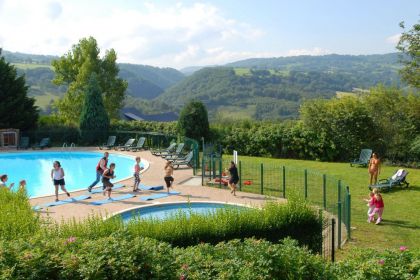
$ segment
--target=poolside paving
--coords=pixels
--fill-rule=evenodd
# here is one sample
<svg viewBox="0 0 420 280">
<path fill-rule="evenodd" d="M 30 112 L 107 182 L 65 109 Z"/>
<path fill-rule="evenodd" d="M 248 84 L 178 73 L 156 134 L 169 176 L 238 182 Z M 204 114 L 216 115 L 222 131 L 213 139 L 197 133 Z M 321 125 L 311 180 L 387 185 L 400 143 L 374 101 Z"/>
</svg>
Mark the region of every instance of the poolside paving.
<svg viewBox="0 0 420 280">
<path fill-rule="evenodd" d="M 137 196 L 131 198 L 102 205 L 94 205 L 90 202 L 102 200 L 105 198 L 102 193 L 91 194 L 91 199 L 84 200 L 39 210 L 42 216 L 49 217 L 58 221 L 73 219 L 85 218 L 92 214 L 105 216 L 128 209 L 144 205 L 151 205 L 159 203 L 182 201 L 214 201 L 225 202 L 256 206 L 262 206 L 266 201 L 273 200 L 284 201 L 281 199 L 269 198 L 261 195 L 241 192 L 237 192 L 237 196 L 233 196 L 227 188 L 206 187 L 198 185 L 199 179 L 193 176 L 193 170 L 190 168 L 181 168 L 174 171 L 174 190 L 181 193 L 178 195 L 173 195 L 149 201 L 144 201 L 140 198 L 156 194 L 166 193 L 166 186 L 164 190 L 156 191 L 142 191 L 136 193 L 132 192 L 133 179 L 117 182 L 126 185 L 126 187 L 117 189 L 111 195 L 115 197 L 127 194 L 134 194 Z M 109 153 L 118 153 L 139 156 L 150 163 L 149 169 L 143 173 L 142 183 L 146 185 L 166 185 L 163 180 L 165 159 L 152 155 L 150 151 L 130 152 L 125 152 L 110 150 Z M 40 205 L 54 201 L 55 196 L 47 196 L 45 197 L 34 198 L 30 200 L 32 206 Z M 73 197 L 88 194 L 88 191 L 78 191 L 70 193 Z M 92 169 L 92 182 L 95 178 L 94 167 L 85 166 Z M 78 150 L 88 150 L 92 151 L 92 148 L 78 148 Z M 61 193 L 60 199 L 65 199 L 68 197 Z"/>
</svg>

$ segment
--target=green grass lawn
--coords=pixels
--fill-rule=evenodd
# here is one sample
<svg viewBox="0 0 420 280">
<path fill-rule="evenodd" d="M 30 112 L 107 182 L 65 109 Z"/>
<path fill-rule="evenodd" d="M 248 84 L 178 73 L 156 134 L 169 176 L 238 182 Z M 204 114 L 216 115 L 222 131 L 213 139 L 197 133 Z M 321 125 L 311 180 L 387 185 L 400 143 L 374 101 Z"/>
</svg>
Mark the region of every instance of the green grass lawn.
<svg viewBox="0 0 420 280">
<path fill-rule="evenodd" d="M 367 187 L 369 182 L 369 177 L 367 168 L 352 167 L 347 163 L 336 163 L 298 160 L 263 158 L 240 156 L 239 160 L 246 164 L 250 162 L 281 165 L 316 171 L 334 176 L 345 181 L 349 185 L 352 199 L 351 211 L 352 211 L 351 221 L 352 229 L 352 238 L 339 253 L 341 257 L 346 257 L 349 248 L 355 248 L 353 247 L 382 249 L 389 248 L 399 248 L 400 246 L 415 247 L 419 248 L 420 240 L 420 217 L 419 213 L 420 205 L 420 170 L 405 168 L 409 173 L 406 180 L 411 184 L 408 189 L 395 188 L 393 191 L 383 194 L 385 206 L 383 217 L 383 223 L 379 225 L 371 224 L 367 223 L 367 206 L 363 199 L 368 197 L 369 191 Z M 383 166 L 379 178 L 386 178 L 391 176 L 399 167 Z"/>
</svg>

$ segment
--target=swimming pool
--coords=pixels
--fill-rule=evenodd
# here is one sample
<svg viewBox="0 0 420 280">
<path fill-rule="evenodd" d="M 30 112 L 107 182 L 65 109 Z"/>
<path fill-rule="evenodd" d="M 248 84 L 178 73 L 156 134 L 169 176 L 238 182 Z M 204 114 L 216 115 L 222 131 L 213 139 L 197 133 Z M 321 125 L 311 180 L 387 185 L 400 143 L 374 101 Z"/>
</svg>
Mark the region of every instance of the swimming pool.
<svg viewBox="0 0 420 280">
<path fill-rule="evenodd" d="M 65 172 L 65 177 L 66 187 L 68 191 L 73 191 L 87 188 L 96 179 L 96 167 L 98 162 L 103 155 L 103 152 L 56 151 L 50 152 L 40 152 L 6 153 L 0 153 L 0 174 L 8 174 L 8 179 L 7 186 L 14 181 L 16 189 L 20 180 L 25 179 L 27 182 L 27 192 L 30 197 L 34 197 L 54 194 L 54 187 L 52 183 L 50 175 L 52 167 L 54 161 L 59 160 Z M 115 154 L 110 151 L 109 159 L 108 163 L 116 163 L 115 175 L 118 181 L 132 176 L 134 163 L 135 163 L 134 157 L 119 154 Z M 143 167 L 148 168 L 148 162 L 142 160 Z"/>
<path fill-rule="evenodd" d="M 124 222 L 126 223 L 133 219 L 139 218 L 150 219 L 165 219 L 179 213 L 187 214 L 187 218 L 191 213 L 197 214 L 204 215 L 217 211 L 219 209 L 225 209 L 229 208 L 240 209 L 250 209 L 247 207 L 242 205 L 222 203 L 223 202 L 172 202 L 170 203 L 158 204 L 138 207 L 138 208 L 127 210 L 121 213 L 116 214 L 121 216 Z"/>
</svg>

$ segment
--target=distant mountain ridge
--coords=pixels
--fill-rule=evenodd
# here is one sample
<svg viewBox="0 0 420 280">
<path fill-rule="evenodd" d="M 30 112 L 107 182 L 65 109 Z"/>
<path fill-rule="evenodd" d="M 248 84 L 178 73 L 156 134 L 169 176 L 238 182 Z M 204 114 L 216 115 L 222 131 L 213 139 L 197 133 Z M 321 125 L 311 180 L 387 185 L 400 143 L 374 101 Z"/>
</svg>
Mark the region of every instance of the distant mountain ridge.
<svg viewBox="0 0 420 280">
<path fill-rule="evenodd" d="M 172 68 L 162 68 L 145 65 L 122 63 L 118 63 L 120 70 L 119 77 L 128 81 L 128 85 L 127 94 L 137 98 L 148 99 L 152 99 L 163 93 L 165 89 L 177 83 L 185 77 L 180 71 Z M 2 50 L 2 54 L 9 63 L 16 64 L 17 68 L 20 68 L 21 73 L 25 74 L 27 79 L 32 80 L 41 79 L 40 83 L 47 84 L 55 76 L 50 66 L 52 61 L 59 58 L 58 56 L 46 55 L 36 55 Z M 54 86 L 47 86 L 54 93 Z M 34 83 L 29 83 L 29 86 L 34 86 L 36 87 Z M 42 78 L 48 78 L 47 82 Z M 41 72 L 38 68 L 43 68 Z"/>
<path fill-rule="evenodd" d="M 305 99 L 318 97 L 331 98 L 339 91 L 348 92 L 355 88 L 367 89 L 380 83 L 386 85 L 401 85 L 398 73 L 400 67 L 398 53 L 379 55 L 336 55 L 265 58 L 253 58 L 230 63 L 223 66 L 204 67 L 198 66 L 188 67 L 178 70 L 171 68 L 160 68 L 151 66 L 123 63 L 119 64 L 120 77 L 128 81 L 127 97 L 125 103 L 125 108 L 136 108 L 142 114 L 150 115 L 158 113 L 178 112 L 185 102 L 191 99 L 199 99 L 207 105 L 212 118 L 222 113 L 230 116 L 263 119 L 293 118 L 297 116 L 300 104 Z M 33 55 L 3 51 L 6 60 L 16 65 L 19 72 L 26 75 L 27 83 L 30 87 L 30 94 L 37 97 L 38 105 L 45 107 L 51 104 L 52 100 L 62 96 L 67 88 L 54 86 L 51 82 L 54 74 L 50 65 L 52 60 L 59 58 L 55 56 Z"/>
</svg>

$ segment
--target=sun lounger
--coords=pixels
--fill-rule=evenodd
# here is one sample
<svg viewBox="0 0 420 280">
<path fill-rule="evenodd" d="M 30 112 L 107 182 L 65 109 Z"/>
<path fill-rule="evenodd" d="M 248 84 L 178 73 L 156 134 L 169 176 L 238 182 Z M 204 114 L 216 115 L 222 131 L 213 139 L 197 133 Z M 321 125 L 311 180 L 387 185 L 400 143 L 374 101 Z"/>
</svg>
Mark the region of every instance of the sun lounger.
<svg viewBox="0 0 420 280">
<path fill-rule="evenodd" d="M 35 149 L 44 149 L 44 148 L 49 146 L 50 144 L 50 138 L 43 138 L 40 142 L 40 143 L 33 146 L 32 148 Z"/>
<path fill-rule="evenodd" d="M 111 199 L 107 199 L 96 201 L 91 202 L 92 205 L 101 205 L 111 203 L 113 202 L 120 201 L 128 199 L 135 197 L 135 195 L 129 194 L 124 194 L 126 195 L 114 196 L 116 197 L 111 197 Z"/>
<path fill-rule="evenodd" d="M 140 137 L 138 141 L 136 146 L 133 146 L 129 149 L 132 151 L 137 151 L 145 148 L 144 147 L 144 146 L 146 138 L 144 137 Z"/>
<path fill-rule="evenodd" d="M 172 158 L 175 158 L 181 156 L 183 150 L 185 145 L 184 143 L 179 143 L 175 151 L 173 152 L 169 152 L 163 153 L 162 152 L 160 156 L 168 160 Z"/>
<path fill-rule="evenodd" d="M 174 168 L 175 169 L 179 168 L 181 166 L 185 166 L 192 167 L 193 161 L 193 155 L 194 155 L 193 151 L 190 151 L 185 158 L 186 159 L 180 160 L 176 160 L 172 162 L 172 165 Z"/>
<path fill-rule="evenodd" d="M 157 155 L 158 156 L 162 154 L 162 153 L 166 153 L 173 152 L 176 148 L 176 143 L 171 143 L 167 148 L 155 150 L 151 150 L 151 152 L 153 155 Z"/>
<path fill-rule="evenodd" d="M 354 165 L 364 166 L 366 167 L 368 165 L 370 158 L 372 154 L 372 150 L 370 149 L 362 149 L 360 154 L 359 159 L 356 159 L 351 162 L 350 163 L 351 168 Z"/>
<path fill-rule="evenodd" d="M 376 188 L 384 192 L 389 191 L 394 187 L 398 186 L 406 188 L 409 187 L 409 183 L 406 180 L 408 173 L 407 171 L 403 169 L 398 169 L 394 175 L 386 179 L 380 179 L 377 184 L 373 185 L 370 185 L 368 188 L 371 190 L 375 188 Z"/>
<path fill-rule="evenodd" d="M 100 150 L 104 149 L 108 149 L 108 150 L 112 149 L 115 145 L 116 140 L 116 136 L 109 136 L 108 139 L 107 143 L 105 143 L 101 146 L 99 148 Z"/>
<path fill-rule="evenodd" d="M 19 142 L 19 146 L 18 144 L 17 149 L 28 149 L 29 147 L 29 137 L 21 137 Z"/>
<path fill-rule="evenodd" d="M 128 150 L 133 147 L 135 140 L 135 138 L 132 138 L 128 139 L 126 143 L 118 146 L 114 147 L 115 150 L 119 150 L 124 151 Z"/>
</svg>

